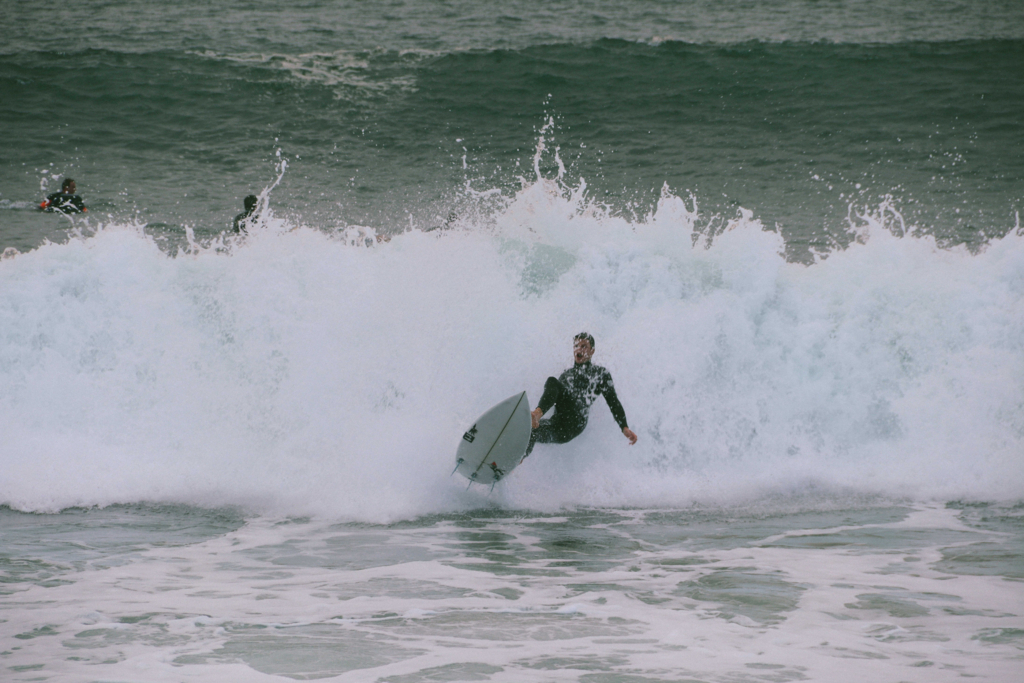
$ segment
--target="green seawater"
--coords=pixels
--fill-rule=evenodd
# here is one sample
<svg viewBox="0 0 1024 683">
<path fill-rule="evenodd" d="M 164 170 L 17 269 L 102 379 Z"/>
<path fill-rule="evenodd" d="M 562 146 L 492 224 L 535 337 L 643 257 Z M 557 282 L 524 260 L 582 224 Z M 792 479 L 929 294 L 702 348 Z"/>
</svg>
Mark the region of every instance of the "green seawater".
<svg viewBox="0 0 1024 683">
<path fill-rule="evenodd" d="M 857 214 L 885 205 L 900 213 L 894 229 L 933 234 L 944 244 L 978 245 L 1015 227 L 1024 183 L 1020 113 L 1024 108 L 1024 23 L 1009 3 L 985 3 L 982 13 L 960 3 L 921 3 L 916 18 L 883 1 L 828 8 L 795 1 L 769 9 L 767 5 L 560 5 L 502 4 L 493 11 L 467 3 L 402 3 L 374 10 L 347 3 L 312 2 L 296 8 L 262 2 L 230 9 L 189 2 L 167 9 L 125 0 L 115 3 L 78 3 L 60 14 L 76 30 L 55 36 L 29 7 L 17 6 L 0 61 L 0 247 L 25 251 L 74 227 L 61 218 L 32 210 L 63 176 L 75 177 L 96 221 L 137 222 L 162 241 L 180 244 L 187 226 L 203 237 L 222 233 L 241 209 L 241 198 L 271 185 L 280 157 L 289 167 L 272 196 L 273 211 L 293 222 L 327 230 L 365 224 L 384 234 L 440 225 L 452 214 L 481 227 L 495 210 L 476 193 L 493 189 L 508 197 L 536 177 L 532 162 L 541 136 L 547 148 L 537 168 L 571 188 L 586 184 L 586 197 L 615 214 L 642 218 L 664 190 L 698 201 L 704 233 L 716 233 L 743 208 L 786 237 L 788 255 L 800 260 L 848 245 Z"/>
</svg>

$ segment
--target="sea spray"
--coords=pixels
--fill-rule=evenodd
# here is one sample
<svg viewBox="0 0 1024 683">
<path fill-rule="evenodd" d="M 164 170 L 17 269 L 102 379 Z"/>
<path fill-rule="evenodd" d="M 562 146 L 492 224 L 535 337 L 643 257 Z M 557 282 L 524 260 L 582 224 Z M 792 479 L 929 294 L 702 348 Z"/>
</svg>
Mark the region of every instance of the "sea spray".
<svg viewBox="0 0 1024 683">
<path fill-rule="evenodd" d="M 930 236 L 896 236 L 876 220 L 853 244 L 809 266 L 785 261 L 783 239 L 741 209 L 713 239 L 696 232 L 697 206 L 666 191 L 651 215 L 634 220 L 614 215 L 556 180 L 529 182 L 486 221 L 433 232 L 411 230 L 385 242 L 353 237 L 353 225 L 332 234 L 273 219 L 245 238 L 199 244 L 170 257 L 138 226 L 107 225 L 63 244 L 48 244 L 0 263 L 0 419 L 5 436 L 0 503 L 35 511 L 142 501 L 240 505 L 268 511 L 379 521 L 494 504 L 520 507 L 725 505 L 781 496 L 1019 499 L 1024 493 L 1020 454 L 1024 440 L 1024 237 L 1012 231 L 975 254 L 962 247 L 942 250 Z M 523 388 L 536 403 L 544 379 L 569 365 L 571 336 L 584 328 L 597 338 L 597 362 L 609 367 L 639 443 L 630 448 L 599 401 L 584 436 L 565 446 L 543 446 L 490 497 L 448 478 L 458 434 L 483 408 Z"/>
</svg>

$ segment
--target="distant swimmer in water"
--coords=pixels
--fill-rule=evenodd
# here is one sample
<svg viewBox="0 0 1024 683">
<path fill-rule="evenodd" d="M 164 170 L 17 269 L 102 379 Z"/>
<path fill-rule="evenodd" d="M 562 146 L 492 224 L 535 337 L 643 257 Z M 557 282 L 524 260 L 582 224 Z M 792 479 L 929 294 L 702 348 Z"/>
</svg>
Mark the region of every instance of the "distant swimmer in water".
<svg viewBox="0 0 1024 683">
<path fill-rule="evenodd" d="M 423 230 L 423 232 L 442 231 L 452 228 L 457 221 L 459 217 L 456 211 L 452 210 L 448 214 L 444 222 L 440 225 L 429 227 Z"/>
<path fill-rule="evenodd" d="M 50 194 L 40 205 L 40 209 L 46 211 L 67 214 L 83 213 L 88 211 L 81 198 L 76 192 L 76 184 L 74 180 L 70 178 L 65 178 L 62 183 L 61 192 Z"/>
<path fill-rule="evenodd" d="M 585 331 L 574 337 L 573 355 L 575 363 L 558 378 L 550 377 L 546 380 L 543 394 L 536 409 L 531 412 L 532 432 L 526 452 L 527 456 L 531 453 L 536 443 L 565 443 L 579 436 L 587 425 L 589 410 L 599 395 L 603 395 L 616 422 L 631 444 L 635 444 L 638 436 L 628 427 L 624 410 L 616 395 L 611 375 L 606 369 L 591 362 L 595 347 L 594 338 Z M 556 411 L 550 419 L 540 419 L 553 406 Z"/>
<path fill-rule="evenodd" d="M 245 211 L 237 215 L 234 219 L 233 224 L 233 228 L 236 233 L 247 232 L 246 228 L 246 224 L 251 222 L 251 218 L 257 207 L 258 203 L 258 197 L 254 195 L 247 195 L 244 200 L 244 205 Z"/>
</svg>

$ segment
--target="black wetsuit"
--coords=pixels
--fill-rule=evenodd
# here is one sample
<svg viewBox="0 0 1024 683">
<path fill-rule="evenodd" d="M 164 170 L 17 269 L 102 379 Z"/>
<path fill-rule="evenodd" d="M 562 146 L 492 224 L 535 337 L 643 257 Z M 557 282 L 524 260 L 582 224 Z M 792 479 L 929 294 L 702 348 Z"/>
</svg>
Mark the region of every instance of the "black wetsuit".
<svg viewBox="0 0 1024 683">
<path fill-rule="evenodd" d="M 586 427 L 590 408 L 599 395 L 603 395 L 616 422 L 622 430 L 628 427 L 624 410 L 616 394 L 610 373 L 603 367 L 586 362 L 572 366 L 558 378 L 550 377 L 546 380 L 543 394 L 537 406 L 544 412 L 554 406 L 555 412 L 551 418 L 541 420 L 538 428 L 532 431 L 526 455 L 531 453 L 535 443 L 566 443 L 579 435 Z"/>
<path fill-rule="evenodd" d="M 59 192 L 48 195 L 44 210 L 60 212 L 65 214 L 85 212 L 87 210 L 81 197 L 76 194 Z"/>
<path fill-rule="evenodd" d="M 233 228 L 235 233 L 247 232 L 246 227 L 250 220 L 254 211 L 242 212 L 235 217 L 233 223 Z"/>
</svg>

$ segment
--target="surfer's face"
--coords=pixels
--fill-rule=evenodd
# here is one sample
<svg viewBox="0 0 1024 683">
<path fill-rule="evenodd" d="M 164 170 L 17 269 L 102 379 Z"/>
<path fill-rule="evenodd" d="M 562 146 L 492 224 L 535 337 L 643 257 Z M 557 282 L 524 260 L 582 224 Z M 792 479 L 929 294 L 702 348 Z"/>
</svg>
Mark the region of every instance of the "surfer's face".
<svg viewBox="0 0 1024 683">
<path fill-rule="evenodd" d="M 579 339 L 574 342 L 573 351 L 574 359 L 576 364 L 584 363 L 591 360 L 594 353 L 594 349 L 586 339 Z"/>
</svg>

